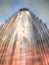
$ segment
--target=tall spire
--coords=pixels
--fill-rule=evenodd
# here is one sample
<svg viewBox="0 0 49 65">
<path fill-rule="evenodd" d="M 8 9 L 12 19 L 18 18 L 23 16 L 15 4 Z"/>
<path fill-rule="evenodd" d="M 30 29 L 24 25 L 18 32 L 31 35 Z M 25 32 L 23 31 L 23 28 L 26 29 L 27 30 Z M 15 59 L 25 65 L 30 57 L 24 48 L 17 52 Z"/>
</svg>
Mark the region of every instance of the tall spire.
<svg viewBox="0 0 49 65">
<path fill-rule="evenodd" d="M 17 12 L 4 23 L 0 28 L 0 65 L 48 65 L 49 59 L 49 34 L 48 29 L 42 21 L 38 19 L 39 18 L 35 16 L 30 10 L 26 8 L 23 8 L 21 9 Z"/>
</svg>

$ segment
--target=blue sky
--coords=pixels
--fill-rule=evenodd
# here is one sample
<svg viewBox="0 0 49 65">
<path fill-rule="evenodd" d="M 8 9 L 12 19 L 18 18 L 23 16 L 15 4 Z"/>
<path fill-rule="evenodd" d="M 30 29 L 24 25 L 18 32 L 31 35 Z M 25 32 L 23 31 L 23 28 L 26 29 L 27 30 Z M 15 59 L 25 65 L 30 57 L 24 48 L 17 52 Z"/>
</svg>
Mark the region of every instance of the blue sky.
<svg viewBox="0 0 49 65">
<path fill-rule="evenodd" d="M 28 8 L 41 19 L 42 19 L 44 23 L 46 23 L 49 28 L 49 0 L 0 0 L 0 25 L 6 21 L 4 20 L 6 20 L 10 17 L 21 8 L 25 7 Z"/>
</svg>

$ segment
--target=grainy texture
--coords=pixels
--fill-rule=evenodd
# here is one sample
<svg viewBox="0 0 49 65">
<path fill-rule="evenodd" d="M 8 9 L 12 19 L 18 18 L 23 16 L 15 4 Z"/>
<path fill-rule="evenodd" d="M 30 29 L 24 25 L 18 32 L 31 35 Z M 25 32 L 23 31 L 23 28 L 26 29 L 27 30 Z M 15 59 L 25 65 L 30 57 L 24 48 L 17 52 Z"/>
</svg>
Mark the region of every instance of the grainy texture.
<svg viewBox="0 0 49 65">
<path fill-rule="evenodd" d="M 38 16 L 37 18 L 33 13 L 28 10 L 30 9 L 23 8 L 25 9 L 21 9 L 6 21 L 0 28 L 0 65 L 49 65 L 49 34 L 48 29 L 45 24 L 43 24 L 41 20 L 38 20 Z"/>
</svg>

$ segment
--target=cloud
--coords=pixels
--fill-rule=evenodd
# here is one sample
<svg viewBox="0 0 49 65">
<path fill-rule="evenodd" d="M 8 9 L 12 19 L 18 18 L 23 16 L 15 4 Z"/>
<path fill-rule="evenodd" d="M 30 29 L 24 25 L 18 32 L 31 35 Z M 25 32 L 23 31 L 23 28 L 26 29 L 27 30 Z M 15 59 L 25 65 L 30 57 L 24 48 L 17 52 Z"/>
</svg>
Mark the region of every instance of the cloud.
<svg viewBox="0 0 49 65">
<path fill-rule="evenodd" d="M 1 0 L 3 1 L 0 0 L 0 4 L 1 2 L 0 7 L 0 17 L 4 17 L 5 16 L 11 11 L 12 7 L 12 0 Z"/>
</svg>

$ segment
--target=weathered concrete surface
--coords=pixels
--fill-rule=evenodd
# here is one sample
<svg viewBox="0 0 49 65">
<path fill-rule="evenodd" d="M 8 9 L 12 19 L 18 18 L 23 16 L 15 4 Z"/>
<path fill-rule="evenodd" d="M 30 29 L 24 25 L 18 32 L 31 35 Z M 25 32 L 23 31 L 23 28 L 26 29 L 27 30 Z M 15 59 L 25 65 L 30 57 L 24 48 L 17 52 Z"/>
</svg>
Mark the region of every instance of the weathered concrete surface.
<svg viewBox="0 0 49 65">
<path fill-rule="evenodd" d="M 45 26 L 40 19 L 39 21 L 38 18 L 31 12 L 27 9 L 21 9 L 16 13 L 15 13 L 12 17 L 7 20 L 5 24 L 4 23 L 0 29 L 0 65 L 49 65 L 49 33 L 47 27 L 45 27 Z"/>
</svg>

